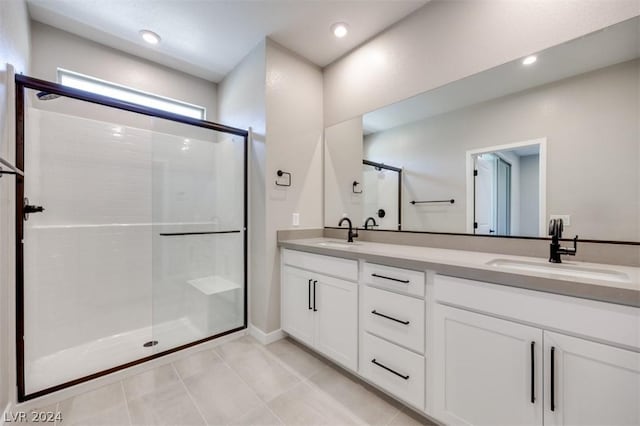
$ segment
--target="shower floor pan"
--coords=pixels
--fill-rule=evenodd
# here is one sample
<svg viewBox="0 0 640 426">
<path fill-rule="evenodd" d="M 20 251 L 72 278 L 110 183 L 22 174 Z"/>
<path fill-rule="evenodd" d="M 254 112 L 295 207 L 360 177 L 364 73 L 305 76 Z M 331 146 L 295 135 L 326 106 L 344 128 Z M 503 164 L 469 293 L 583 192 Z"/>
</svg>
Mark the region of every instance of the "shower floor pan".
<svg viewBox="0 0 640 426">
<path fill-rule="evenodd" d="M 60 351 L 31 361 L 25 360 L 25 377 L 26 393 L 32 393 L 41 390 L 142 358 L 206 337 L 188 318 L 182 318 L 177 320 L 159 324 L 153 327 L 146 327 L 106 337 Z M 157 345 L 144 348 L 144 342 L 157 341 Z"/>
</svg>

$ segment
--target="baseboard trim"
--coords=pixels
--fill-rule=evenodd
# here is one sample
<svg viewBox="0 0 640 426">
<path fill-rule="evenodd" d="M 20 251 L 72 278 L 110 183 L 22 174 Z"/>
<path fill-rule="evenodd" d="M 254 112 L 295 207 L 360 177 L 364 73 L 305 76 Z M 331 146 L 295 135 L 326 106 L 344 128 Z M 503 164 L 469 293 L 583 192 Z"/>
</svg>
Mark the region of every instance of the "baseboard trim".
<svg viewBox="0 0 640 426">
<path fill-rule="evenodd" d="M 281 329 L 276 330 L 269 333 L 264 332 L 258 328 L 251 324 L 249 326 L 249 334 L 261 343 L 261 344 L 266 345 L 277 341 L 284 338 L 286 333 Z"/>
</svg>

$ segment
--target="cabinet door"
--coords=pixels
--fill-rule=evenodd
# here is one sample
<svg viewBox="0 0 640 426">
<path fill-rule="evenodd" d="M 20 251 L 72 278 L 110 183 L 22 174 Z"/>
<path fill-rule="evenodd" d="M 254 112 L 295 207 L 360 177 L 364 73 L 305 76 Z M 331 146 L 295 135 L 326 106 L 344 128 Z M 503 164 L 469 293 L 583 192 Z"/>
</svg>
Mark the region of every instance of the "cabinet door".
<svg viewBox="0 0 640 426">
<path fill-rule="evenodd" d="M 435 308 L 435 341 L 433 349 L 435 368 L 431 373 L 435 381 L 435 393 L 432 400 L 436 418 L 447 424 L 478 425 L 542 425 L 542 330 L 438 304 Z"/>
<path fill-rule="evenodd" d="M 545 408 L 544 421 L 545 425 L 606 425 L 611 426 L 640 424 L 640 354 L 606 345 L 555 333 L 544 331 L 545 383 Z"/>
<path fill-rule="evenodd" d="M 312 274 L 286 265 L 283 269 L 282 280 L 282 313 L 281 317 L 283 330 L 303 342 L 309 345 L 313 345 L 314 321 L 312 306 Z"/>
<path fill-rule="evenodd" d="M 316 296 L 314 301 L 316 328 L 316 334 L 315 345 L 318 350 L 344 366 L 355 371 L 357 367 L 357 353 L 358 337 L 357 333 L 358 291 L 358 284 L 346 281 L 318 275 L 317 280 Z"/>
</svg>

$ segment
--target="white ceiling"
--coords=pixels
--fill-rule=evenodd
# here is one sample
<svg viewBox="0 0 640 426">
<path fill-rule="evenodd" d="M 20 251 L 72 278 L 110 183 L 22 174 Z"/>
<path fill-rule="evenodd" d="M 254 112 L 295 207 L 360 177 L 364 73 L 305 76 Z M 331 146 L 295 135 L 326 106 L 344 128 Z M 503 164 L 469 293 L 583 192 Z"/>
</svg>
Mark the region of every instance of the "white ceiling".
<svg viewBox="0 0 640 426">
<path fill-rule="evenodd" d="M 30 14 L 33 19 L 137 56 L 216 82 L 220 81 L 240 60 L 266 36 L 322 67 L 326 66 L 355 47 L 427 3 L 429 0 L 33 0 L 27 0 Z M 141 40 L 138 33 L 141 29 L 149 29 L 159 34 L 163 42 L 152 48 Z M 345 21 L 349 26 L 349 34 L 343 39 L 336 39 L 330 31 L 331 24 Z"/>
</svg>

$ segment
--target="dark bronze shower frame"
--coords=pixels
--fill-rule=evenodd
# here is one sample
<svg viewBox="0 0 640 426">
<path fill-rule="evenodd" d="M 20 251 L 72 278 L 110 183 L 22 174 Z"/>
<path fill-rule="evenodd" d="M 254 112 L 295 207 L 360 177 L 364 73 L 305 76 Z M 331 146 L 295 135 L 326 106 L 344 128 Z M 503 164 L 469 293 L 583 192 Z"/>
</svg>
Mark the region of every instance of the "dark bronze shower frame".
<svg viewBox="0 0 640 426">
<path fill-rule="evenodd" d="M 398 173 L 398 205 L 397 209 L 398 213 L 398 222 L 397 227 L 398 231 L 402 229 L 402 168 L 387 165 L 363 159 L 363 164 L 379 169 L 383 169 L 393 171 Z"/>
<path fill-rule="evenodd" d="M 244 311 L 243 326 L 183 345 L 99 372 L 60 384 L 29 394 L 25 394 L 24 359 L 24 256 L 23 247 L 24 227 L 23 214 L 24 184 L 25 176 L 16 175 L 16 342 L 16 361 L 18 397 L 20 403 L 139 364 L 236 332 L 246 329 L 248 322 L 247 302 L 248 298 L 247 290 L 248 256 L 247 248 L 248 240 L 248 131 L 211 122 L 187 117 L 148 107 L 68 87 L 58 84 L 21 75 L 15 75 L 16 91 L 16 152 L 15 167 L 24 173 L 24 134 L 25 88 L 40 91 L 153 117 L 243 137 L 244 141 L 244 258 Z"/>
</svg>

